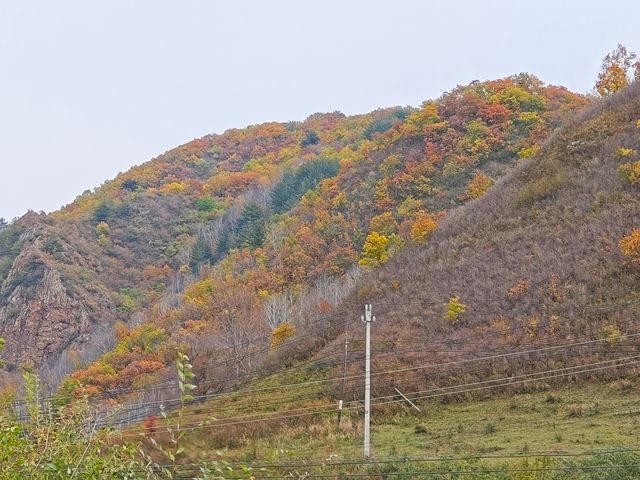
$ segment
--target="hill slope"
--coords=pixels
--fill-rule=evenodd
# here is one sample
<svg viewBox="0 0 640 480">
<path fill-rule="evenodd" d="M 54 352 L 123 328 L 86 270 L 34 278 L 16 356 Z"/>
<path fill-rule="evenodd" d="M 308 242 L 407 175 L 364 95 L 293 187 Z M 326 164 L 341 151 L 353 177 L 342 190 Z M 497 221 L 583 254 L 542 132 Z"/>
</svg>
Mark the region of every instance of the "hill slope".
<svg viewBox="0 0 640 480">
<path fill-rule="evenodd" d="M 399 365 L 438 364 L 457 358 L 459 354 L 481 355 L 488 350 L 507 351 L 551 343 L 574 342 L 580 339 L 609 339 L 597 349 L 592 345 L 539 358 L 539 353 L 486 362 L 472 369 L 452 367 L 437 373 L 410 372 L 393 378 L 395 385 L 406 385 L 410 392 L 417 387 L 494 375 L 511 376 L 532 371 L 612 358 L 618 351 L 615 335 L 633 334 L 637 329 L 640 272 L 633 258 L 624 256 L 619 243 L 640 226 L 640 200 L 637 184 L 621 173 L 623 165 L 636 165 L 640 143 L 640 85 L 635 85 L 621 94 L 599 102 L 555 134 L 542 146 L 541 151 L 499 182 L 481 198 L 456 209 L 439 226 L 424 247 L 409 247 L 367 278 L 344 304 L 356 313 L 365 301 L 373 302 L 379 320 L 374 331 L 384 352 L 398 350 L 404 345 L 427 345 L 440 341 L 451 346 L 452 352 L 414 353 L 394 356 Z M 464 307 L 464 311 L 455 316 L 454 296 Z M 389 357 L 380 360 L 378 369 L 389 370 Z M 620 352 L 636 352 L 634 348 L 620 347 Z"/>
<path fill-rule="evenodd" d="M 549 455 L 614 448 L 636 448 L 637 422 L 630 419 L 637 414 L 638 328 L 640 270 L 635 259 L 622 255 L 619 241 L 640 225 L 640 196 L 623 165 L 639 163 L 640 84 L 596 104 L 551 137 L 533 157 L 524 162 L 480 198 L 452 211 L 424 244 L 410 246 L 361 279 L 332 312 L 289 339 L 266 359 L 277 367 L 272 373 L 267 367 L 252 376 L 232 377 L 235 391 L 206 395 L 186 411 L 191 461 L 198 461 L 198 453 L 227 447 L 239 459 L 273 459 L 277 465 L 298 458 L 320 460 L 320 466 L 309 468 L 328 474 L 337 470 L 329 463 L 358 455 L 361 439 L 361 408 L 363 373 L 363 329 L 358 317 L 365 301 L 372 303 L 378 319 L 373 328 L 374 445 L 379 456 L 389 455 L 399 463 L 398 455 L 482 455 L 504 451 L 505 459 L 526 456 L 530 448 Z M 216 360 L 218 379 L 197 378 L 206 388 L 222 384 L 229 365 L 222 352 Z M 466 310 L 446 318 L 450 296 L 456 295 Z M 346 401 L 342 427 L 335 427 L 337 399 Z M 423 409 L 418 415 L 395 391 L 396 386 Z M 143 417 L 153 412 L 148 403 L 140 410 Z M 305 471 L 305 465 L 293 463 L 289 470 Z M 625 469 L 621 478 L 632 478 L 633 472 Z M 521 426 L 536 423 L 535 433 Z M 491 456 L 482 466 L 495 467 Z M 345 356 L 344 332 L 350 342 Z M 394 473 L 405 466 L 386 466 Z M 145 428 L 134 427 L 126 438 Z"/>
<path fill-rule="evenodd" d="M 132 387 L 132 383 L 154 381 L 166 374 L 174 344 L 190 344 L 201 376 L 217 374 L 206 365 L 211 354 L 223 348 L 236 364 L 236 378 L 263 361 L 249 356 L 245 345 L 262 337 L 260 348 L 269 347 L 271 331 L 285 322 L 303 330 L 306 323 L 331 311 L 362 274 L 357 263 L 374 268 L 412 242 L 423 242 L 448 210 L 478 196 L 522 158 L 529 157 L 566 116 L 586 103 L 585 99 L 525 74 L 510 78 L 460 87 L 417 109 L 391 108 L 352 118 L 338 113 L 313 115 L 302 123 L 266 124 L 204 137 L 171 151 L 108 182 L 94 192 L 87 192 L 66 208 L 49 216 L 30 214 L 1 231 L 0 335 L 7 338 L 6 352 L 9 368 L 27 362 L 44 368 L 56 383 L 64 373 L 89 363 L 100 353 L 116 349 L 73 381 L 89 382 L 99 392 Z"/>
</svg>

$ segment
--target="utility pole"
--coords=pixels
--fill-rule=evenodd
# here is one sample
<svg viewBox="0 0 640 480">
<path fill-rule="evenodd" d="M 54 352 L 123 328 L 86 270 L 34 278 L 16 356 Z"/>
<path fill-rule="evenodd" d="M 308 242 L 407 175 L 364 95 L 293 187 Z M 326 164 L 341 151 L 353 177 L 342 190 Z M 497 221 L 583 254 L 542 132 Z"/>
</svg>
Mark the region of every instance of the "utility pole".
<svg viewBox="0 0 640 480">
<path fill-rule="evenodd" d="M 372 308 L 371 304 L 365 304 L 365 315 L 361 316 L 361 320 L 366 324 L 366 338 L 365 361 L 365 390 L 364 435 L 364 457 L 367 459 L 371 457 L 370 430 L 370 391 L 371 387 L 370 380 L 370 360 L 371 354 L 370 350 L 371 332 L 371 323 L 375 322 L 375 318 L 372 314 Z"/>
<path fill-rule="evenodd" d="M 347 368 L 348 348 L 349 343 L 348 338 L 348 323 L 345 327 L 345 341 L 344 348 L 345 346 L 344 355 L 343 375 L 341 383 L 341 388 L 339 404 L 338 417 L 338 427 L 340 427 L 341 423 L 342 409 L 343 405 L 344 391 L 344 386 Z"/>
</svg>

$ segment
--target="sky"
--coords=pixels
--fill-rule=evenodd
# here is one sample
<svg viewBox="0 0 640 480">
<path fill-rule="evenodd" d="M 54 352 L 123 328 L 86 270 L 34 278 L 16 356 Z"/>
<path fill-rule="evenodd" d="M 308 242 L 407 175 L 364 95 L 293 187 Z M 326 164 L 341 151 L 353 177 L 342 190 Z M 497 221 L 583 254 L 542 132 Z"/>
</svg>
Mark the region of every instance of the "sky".
<svg viewBox="0 0 640 480">
<path fill-rule="evenodd" d="M 171 148 L 210 133 L 267 121 L 302 120 L 312 113 L 339 110 L 347 114 L 364 113 L 380 107 L 418 104 L 462 84 L 525 72 L 534 73 L 544 81 L 584 93 L 592 89 L 603 56 L 621 42 L 631 50 L 640 50 L 640 1 L 511 0 L 425 1 L 395 0 L 269 0 L 113 0 L 97 2 L 82 0 L 0 0 L 0 217 L 11 219 L 30 210 L 51 212 L 72 201 L 77 195 Z"/>
</svg>

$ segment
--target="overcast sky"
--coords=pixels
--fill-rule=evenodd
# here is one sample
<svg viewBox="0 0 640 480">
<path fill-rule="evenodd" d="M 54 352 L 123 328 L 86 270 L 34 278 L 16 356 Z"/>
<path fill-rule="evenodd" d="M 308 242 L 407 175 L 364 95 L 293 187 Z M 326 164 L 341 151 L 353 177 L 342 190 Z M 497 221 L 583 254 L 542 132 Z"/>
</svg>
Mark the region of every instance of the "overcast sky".
<svg viewBox="0 0 640 480">
<path fill-rule="evenodd" d="M 620 42 L 633 50 L 640 49 L 640 2 L 634 1 L 476 0 L 460 1 L 346 0 L 334 1 L 142 0 L 66 1 L 0 0 L 0 216 L 10 219 L 29 209 L 51 211 L 73 200 L 76 195 L 175 146 L 205 134 L 267 121 L 301 120 L 314 112 L 339 110 L 350 115 L 385 106 L 418 104 L 460 84 L 526 71 L 537 75 L 545 82 L 564 85 L 578 93 L 591 90 L 603 56 Z"/>
</svg>

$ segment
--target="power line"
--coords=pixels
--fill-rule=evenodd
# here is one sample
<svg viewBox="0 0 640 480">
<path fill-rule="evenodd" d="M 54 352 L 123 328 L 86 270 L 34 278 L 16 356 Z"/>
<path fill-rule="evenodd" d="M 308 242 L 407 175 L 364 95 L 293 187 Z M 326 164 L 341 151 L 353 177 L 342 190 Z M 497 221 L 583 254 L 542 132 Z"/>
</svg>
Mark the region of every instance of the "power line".
<svg viewBox="0 0 640 480">
<path fill-rule="evenodd" d="M 424 365 L 416 367 L 396 369 L 383 372 L 374 373 L 373 375 L 387 375 L 425 368 L 433 368 L 441 366 L 447 366 L 455 364 L 461 364 L 491 359 L 515 356 L 536 353 L 547 353 L 548 351 L 573 347 L 590 345 L 596 343 L 606 341 L 606 339 L 596 339 L 587 341 L 558 345 L 523 351 L 512 352 L 482 357 L 453 361 L 430 365 Z M 302 386 L 317 385 L 326 381 L 341 380 L 337 376 L 336 378 L 306 382 L 270 387 L 266 389 L 260 389 L 243 391 L 243 394 L 248 392 L 257 393 L 261 392 L 294 388 L 298 388 Z M 363 378 L 363 375 L 353 375 L 345 378 L 351 380 Z M 162 404 L 166 402 L 158 402 L 147 402 L 145 406 Z M 635 333 L 622 336 L 621 338 L 639 336 L 640 333 Z M 209 397 L 200 396 L 195 398 L 201 400 Z M 172 401 L 179 401 L 178 397 Z M 564 369 L 575 368 L 573 367 L 567 367 Z M 508 377 L 511 378 L 520 378 L 518 377 Z M 525 377 L 532 374 L 526 374 Z M 610 362 L 616 360 L 608 360 Z"/>
<path fill-rule="evenodd" d="M 340 477 L 378 477 L 420 475 L 437 475 L 442 476 L 456 474 L 454 475 L 469 474 L 477 475 L 479 474 L 502 473 L 541 472 L 566 471 L 598 471 L 611 470 L 621 468 L 640 468 L 640 464 L 616 464 L 614 465 L 579 466 L 538 467 L 516 468 L 476 469 L 454 470 L 420 470 L 408 471 L 359 473 L 353 472 L 341 472 Z M 335 478 L 337 474 L 305 474 L 303 478 Z M 281 479 L 281 476 L 255 476 L 255 480 L 262 480 Z"/>
<path fill-rule="evenodd" d="M 280 462 L 266 462 L 250 463 L 246 466 L 253 469 L 260 468 L 285 468 L 308 467 L 334 467 L 402 463 L 442 463 L 458 461 L 519 459 L 538 458 L 567 458 L 640 452 L 640 448 L 617 448 L 592 451 L 566 452 L 559 452 L 545 451 L 509 454 L 475 454 L 460 456 L 427 457 L 423 456 L 385 457 L 366 460 L 359 459 L 339 461 L 286 463 Z M 198 467 L 203 463 L 180 464 L 181 467 Z M 240 465 L 239 461 L 232 464 Z"/>
<path fill-rule="evenodd" d="M 456 395 L 473 391 L 514 385 L 523 383 L 567 376 L 638 364 L 640 360 L 630 361 L 626 363 L 616 364 L 610 363 L 638 358 L 639 355 L 618 359 L 532 373 L 519 376 L 489 380 L 427 390 L 406 393 L 413 400 L 417 400 L 449 395 Z M 335 407 L 309 412 L 308 410 L 323 408 L 318 406 L 295 409 L 291 410 L 289 414 L 262 418 L 255 417 L 273 414 L 280 414 L 284 412 L 271 412 L 255 415 L 250 415 L 222 418 L 208 425 L 202 425 L 201 422 L 183 424 L 182 431 L 196 430 L 200 428 L 206 428 L 232 426 L 250 423 L 302 417 L 312 415 L 335 413 Z M 404 400 L 387 400 L 391 396 L 375 397 L 373 406 L 402 402 Z M 138 435 L 130 430 L 120 437 Z M 360 402 L 348 402 L 347 405 L 357 406 Z M 493 385 L 487 385 L 487 383 L 504 382 Z M 434 391 L 439 393 L 421 394 Z M 147 432 L 153 434 L 163 432 Z M 385 400 L 380 403 L 376 400 Z M 536 375 L 536 378 L 528 378 Z M 453 391 L 441 391 L 443 390 L 455 390 Z"/>
<path fill-rule="evenodd" d="M 502 353 L 483 357 L 479 357 L 447 362 L 431 365 L 429 367 L 434 367 L 473 362 L 491 359 L 530 354 L 547 353 L 548 351 L 573 347 L 591 345 L 595 343 L 606 341 L 606 339 L 595 339 L 595 340 L 548 346 L 530 350 Z M 250 390 L 246 392 L 258 393 L 275 389 L 282 389 L 297 388 L 300 386 L 309 386 L 310 382 L 303 382 L 296 384 L 292 384 L 269 387 L 265 390 L 261 389 Z M 387 372 L 379 372 L 378 374 L 398 373 L 403 371 L 419 369 L 425 366 L 418 366 L 405 369 L 397 369 Z M 178 397 L 177 399 L 152 402 L 148 402 L 140 406 L 146 406 L 164 404 L 171 401 L 178 402 Z M 310 383 L 314 385 L 323 382 L 339 379 L 337 378 L 314 381 Z M 353 375 L 347 378 L 351 380 L 362 378 L 362 375 Z M 640 335 L 640 333 L 622 335 L 620 338 L 629 337 Z M 212 397 L 200 396 L 196 399 L 201 400 Z M 228 407 L 231 409 L 237 409 L 237 405 Z M 620 351 L 615 352 L 606 352 L 609 353 L 620 353 Z M 213 395 L 220 396 L 225 394 L 215 394 Z M 314 391 L 313 396 L 318 395 Z M 229 394 L 235 394 L 235 392 Z M 281 401 L 276 403 L 282 403 Z"/>
<path fill-rule="evenodd" d="M 92 398 L 111 398 L 115 395 L 123 395 L 131 393 L 146 393 L 170 389 L 174 389 L 177 385 L 173 384 L 165 386 L 137 389 L 122 389 L 105 392 L 103 395 Z M 424 345 L 435 345 L 451 343 L 458 343 L 470 339 L 478 339 L 478 334 L 476 333 L 471 335 L 448 340 L 425 342 Z M 283 343 L 283 346 L 294 344 L 306 339 L 319 332 L 326 333 L 326 329 L 322 328 L 291 340 Z M 606 307 L 608 311 L 622 310 L 629 306 L 640 305 L 639 301 L 623 303 Z M 58 394 L 43 398 L 43 400 L 50 400 L 70 398 L 70 394 L 64 395 Z M 271 350 L 270 347 L 243 356 L 242 360 Z M 209 366 L 209 368 L 214 368 L 226 365 L 237 359 L 231 359 Z M 353 320 L 347 320 L 334 325 L 330 325 L 330 328 L 335 328 L 353 323 Z M 489 334 L 482 333 L 480 338 L 490 338 L 503 335 L 499 332 Z M 322 318 L 312 323 L 318 323 L 323 320 L 336 318 L 339 314 L 332 314 Z M 527 326 L 521 326 L 512 328 L 510 333 L 527 329 Z M 575 318 L 579 316 L 575 314 L 570 316 L 563 316 L 564 319 Z M 232 347 L 218 349 L 214 353 L 218 353 L 225 350 L 231 349 Z M 418 315 L 411 315 L 408 317 L 413 319 L 422 317 Z M 23 400 L 12 402 L 17 405 L 25 402 Z M 598 306 L 586 308 L 583 311 L 588 311 Z M 393 317 L 394 313 L 387 313 L 384 315 Z M 234 377 L 232 376 L 222 379 L 224 381 Z M 407 319 L 406 314 L 399 318 Z M 248 345 L 252 342 L 247 342 L 243 345 Z M 399 304 L 388 304 L 397 306 Z M 202 387 L 210 384 L 199 386 Z"/>
</svg>

